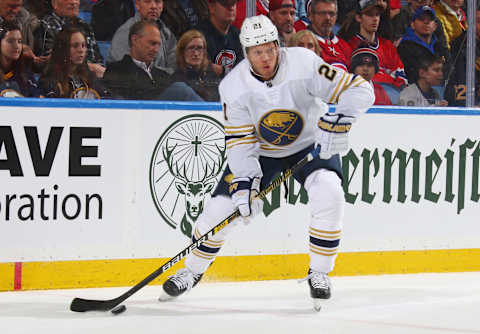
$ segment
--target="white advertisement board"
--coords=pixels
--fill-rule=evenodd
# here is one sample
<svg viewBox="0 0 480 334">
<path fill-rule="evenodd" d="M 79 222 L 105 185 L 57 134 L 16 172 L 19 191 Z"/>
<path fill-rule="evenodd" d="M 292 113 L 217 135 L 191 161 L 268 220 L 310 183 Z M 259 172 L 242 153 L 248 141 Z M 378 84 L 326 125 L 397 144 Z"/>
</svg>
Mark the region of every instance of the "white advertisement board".
<svg viewBox="0 0 480 334">
<path fill-rule="evenodd" d="M 54 109 L 27 107 L 0 107 L 0 228 L 0 262 L 84 259 L 170 257 L 188 244 L 192 228 L 220 177 L 225 164 L 225 148 L 221 121 L 222 113 L 218 111 L 190 110 Z M 477 248 L 480 242 L 479 203 L 479 147 L 478 132 L 480 117 L 406 114 L 374 114 L 366 115 L 353 126 L 350 139 L 351 150 L 343 156 L 344 182 L 347 201 L 341 252 L 422 249 Z M 306 192 L 291 179 L 287 199 L 282 185 L 267 197 L 264 217 L 258 217 L 248 226 L 240 225 L 222 250 L 222 255 L 238 255 L 306 253 L 308 249 L 307 229 L 309 221 Z"/>
</svg>

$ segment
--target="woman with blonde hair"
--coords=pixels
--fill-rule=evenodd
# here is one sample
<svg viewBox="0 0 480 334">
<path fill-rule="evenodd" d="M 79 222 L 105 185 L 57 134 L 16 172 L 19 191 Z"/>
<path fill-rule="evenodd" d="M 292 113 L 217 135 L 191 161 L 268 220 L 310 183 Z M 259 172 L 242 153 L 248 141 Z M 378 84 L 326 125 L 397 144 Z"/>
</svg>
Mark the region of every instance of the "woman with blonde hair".
<svg viewBox="0 0 480 334">
<path fill-rule="evenodd" d="M 288 45 L 290 47 L 296 47 L 294 46 L 303 47 L 309 49 L 315 53 L 319 56 L 321 56 L 321 48 L 317 39 L 311 30 L 302 30 L 297 32 L 290 38 Z"/>
<path fill-rule="evenodd" d="M 214 71 L 211 63 L 208 57 L 207 48 L 207 44 L 204 36 L 199 30 L 189 30 L 180 37 L 177 43 L 176 54 L 177 69 L 173 75 L 173 81 L 184 82 L 192 88 L 200 97 L 206 101 L 219 101 L 218 85 L 221 79 Z"/>
</svg>

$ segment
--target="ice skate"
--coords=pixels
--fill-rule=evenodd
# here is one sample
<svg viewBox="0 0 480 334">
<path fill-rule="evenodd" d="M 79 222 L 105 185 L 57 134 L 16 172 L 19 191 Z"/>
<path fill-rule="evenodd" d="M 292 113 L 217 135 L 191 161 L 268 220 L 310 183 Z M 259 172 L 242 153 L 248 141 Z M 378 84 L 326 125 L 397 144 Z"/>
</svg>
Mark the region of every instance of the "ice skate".
<svg viewBox="0 0 480 334">
<path fill-rule="evenodd" d="M 163 291 L 160 297 L 159 296 L 159 301 L 167 301 L 177 297 L 196 286 L 201 279 L 204 274 L 196 274 L 191 271 L 187 268 L 184 268 L 179 270 L 176 274 L 169 277 L 163 284 Z"/>
<path fill-rule="evenodd" d="M 320 272 L 309 269 L 307 278 L 303 280 L 307 280 L 310 288 L 310 294 L 313 299 L 314 308 L 317 312 L 321 310 L 321 305 L 322 301 L 331 297 L 331 284 L 327 273 Z"/>
</svg>

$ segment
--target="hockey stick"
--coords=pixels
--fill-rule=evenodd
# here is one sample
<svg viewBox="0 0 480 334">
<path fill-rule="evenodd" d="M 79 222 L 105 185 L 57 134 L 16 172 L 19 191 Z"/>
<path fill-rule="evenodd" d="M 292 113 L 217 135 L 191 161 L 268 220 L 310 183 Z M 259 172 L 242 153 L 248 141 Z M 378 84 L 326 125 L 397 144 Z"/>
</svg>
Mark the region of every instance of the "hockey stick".
<svg viewBox="0 0 480 334">
<path fill-rule="evenodd" d="M 202 236 L 196 241 L 192 243 L 168 261 L 137 284 L 121 295 L 113 299 L 107 300 L 94 300 L 78 298 L 73 299 L 70 306 L 70 310 L 75 312 L 98 311 L 107 311 L 111 310 L 120 304 L 139 290 L 148 284 L 190 253 L 204 242 L 224 228 L 236 218 L 241 215 L 238 209 Z M 269 193 L 280 185 L 290 177 L 295 171 L 304 166 L 309 162 L 313 160 L 315 156 L 319 156 L 320 146 L 318 146 L 309 153 L 301 160 L 289 169 L 285 170 L 281 175 L 276 178 L 264 189 L 256 197 L 262 199 Z"/>
</svg>

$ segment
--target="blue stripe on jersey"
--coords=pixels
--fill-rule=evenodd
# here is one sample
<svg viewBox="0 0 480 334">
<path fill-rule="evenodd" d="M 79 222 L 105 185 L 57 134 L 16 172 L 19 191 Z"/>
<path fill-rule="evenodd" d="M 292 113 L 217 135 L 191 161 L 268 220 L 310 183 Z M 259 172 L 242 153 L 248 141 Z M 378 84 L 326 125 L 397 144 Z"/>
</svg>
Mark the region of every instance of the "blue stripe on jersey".
<svg viewBox="0 0 480 334">
<path fill-rule="evenodd" d="M 200 250 L 207 253 L 214 254 L 218 253 L 220 249 L 220 247 L 218 248 L 213 248 L 206 246 L 202 243 L 199 247 L 196 247 Z M 192 239 L 193 243 L 197 241 L 198 240 L 194 237 L 192 237 Z"/>
<path fill-rule="evenodd" d="M 310 236 L 310 243 L 320 247 L 330 248 L 334 248 L 339 246 L 340 239 L 334 240 L 326 240 L 317 238 Z"/>
<path fill-rule="evenodd" d="M 242 138 L 250 135 L 252 134 L 248 134 L 244 135 L 239 135 L 229 136 L 225 135 L 225 140 L 228 141 L 228 140 Z"/>
</svg>

